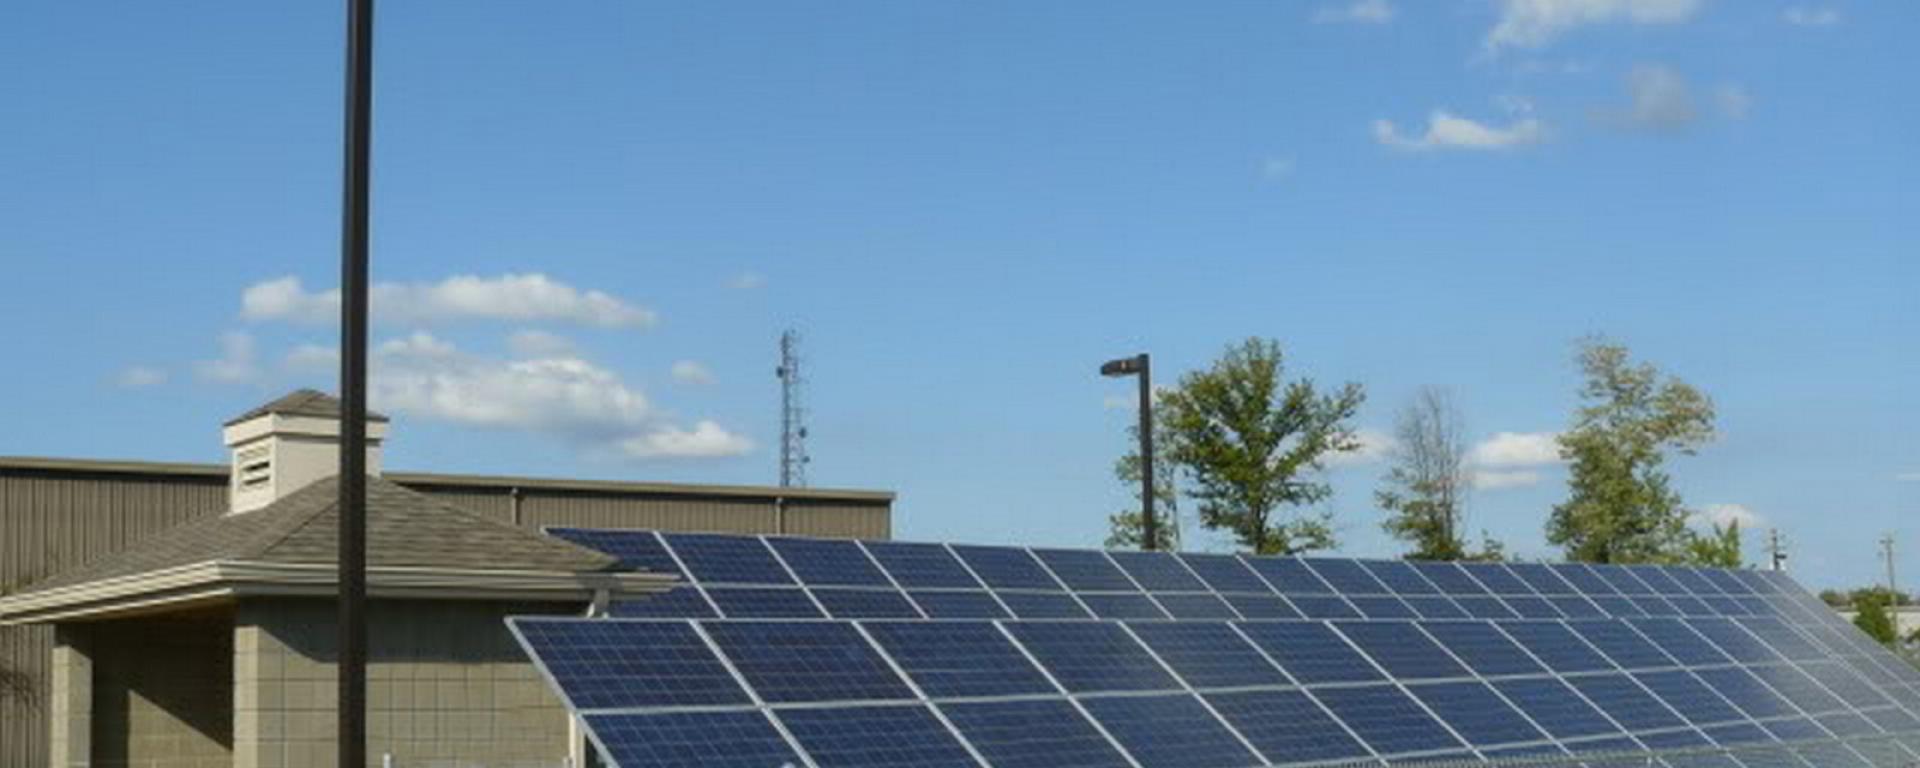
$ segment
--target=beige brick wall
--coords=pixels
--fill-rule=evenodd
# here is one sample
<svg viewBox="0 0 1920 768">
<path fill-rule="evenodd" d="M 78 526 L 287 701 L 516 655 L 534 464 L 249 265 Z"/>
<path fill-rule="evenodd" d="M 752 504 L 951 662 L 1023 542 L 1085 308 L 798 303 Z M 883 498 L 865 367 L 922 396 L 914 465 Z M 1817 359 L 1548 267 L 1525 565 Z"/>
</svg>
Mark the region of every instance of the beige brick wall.
<svg viewBox="0 0 1920 768">
<path fill-rule="evenodd" d="M 224 611 L 186 616 L 115 621 L 83 625 L 91 668 L 90 747 L 92 768 L 226 768 L 232 764 L 232 622 Z M 80 714 L 76 691 L 61 683 L 55 697 L 69 698 L 68 713 Z M 80 663 L 76 653 L 56 654 L 56 663 Z M 82 718 L 67 718 L 64 727 L 78 731 Z"/>
<path fill-rule="evenodd" d="M 510 604 L 472 601 L 375 601 L 369 615 L 370 639 L 368 720 L 370 765 L 379 766 L 383 755 L 391 754 L 398 768 L 559 768 L 569 753 L 569 725 L 565 710 L 512 639 L 502 620 L 507 615 L 578 612 L 583 606 Z M 281 598 L 243 600 L 234 627 L 234 768 L 331 768 L 336 761 L 337 696 L 334 609 L 331 601 Z"/>
</svg>

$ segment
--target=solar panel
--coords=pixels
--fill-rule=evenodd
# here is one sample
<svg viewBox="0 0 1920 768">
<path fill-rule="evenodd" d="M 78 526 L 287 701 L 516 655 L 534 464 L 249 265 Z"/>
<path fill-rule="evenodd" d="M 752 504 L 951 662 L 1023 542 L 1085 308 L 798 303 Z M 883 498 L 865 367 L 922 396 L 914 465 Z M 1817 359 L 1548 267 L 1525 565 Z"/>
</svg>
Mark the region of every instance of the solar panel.
<svg viewBox="0 0 1920 768">
<path fill-rule="evenodd" d="M 714 587 L 707 590 L 708 597 L 724 616 L 731 618 L 825 618 L 821 611 L 804 590 L 795 588 L 755 587 Z"/>
<path fill-rule="evenodd" d="M 1301 560 L 1289 557 L 1251 557 L 1243 560 L 1279 592 L 1290 597 L 1297 595 L 1324 595 L 1333 593 L 1334 589 L 1304 565 Z"/>
<path fill-rule="evenodd" d="M 1141 587 L 1150 591 L 1170 591 L 1175 592 L 1204 591 L 1209 588 L 1174 556 L 1165 552 L 1127 551 L 1108 552 L 1110 558 Z"/>
<path fill-rule="evenodd" d="M 1032 552 L 1069 589 L 1077 591 L 1136 591 L 1140 588 L 1103 552 L 1084 550 L 1066 550 L 1036 549 Z"/>
<path fill-rule="evenodd" d="M 954 545 L 951 550 L 988 586 L 994 589 L 1023 589 L 1060 590 L 1061 586 L 1027 550 L 1009 547 Z"/>
<path fill-rule="evenodd" d="M 1656 591 L 1637 576 L 1633 570 L 1620 565 L 1602 564 L 1590 564 L 1586 567 L 1609 584 L 1618 592 L 1624 595 L 1649 595 Z"/>
<path fill-rule="evenodd" d="M 1420 632 L 1409 622 L 1340 622 L 1335 625 L 1338 630 L 1370 657 L 1390 676 L 1401 679 L 1426 679 L 1468 677 L 1469 673 L 1437 644 Z"/>
<path fill-rule="evenodd" d="M 922 766 L 960 768 L 977 768 L 977 763 L 950 730 L 923 705 L 906 706 L 877 706 L 782 710 L 777 716 L 802 747 L 820 766 L 844 766 L 848 768 L 915 768 Z"/>
<path fill-rule="evenodd" d="M 771 550 L 758 538 L 712 534 L 669 533 L 663 537 L 695 579 L 705 583 L 770 584 L 791 585 L 794 579 L 774 557 Z"/>
<path fill-rule="evenodd" d="M 1221 620 L 1239 618 L 1235 610 L 1219 596 L 1206 593 L 1161 593 L 1153 597 L 1168 615 L 1175 619 L 1184 620 Z"/>
<path fill-rule="evenodd" d="M 935 697 L 981 697 L 1055 693 L 1053 685 L 999 629 L 987 622 L 873 622 L 863 625 L 880 646 L 927 695 Z"/>
<path fill-rule="evenodd" d="M 1273 591 L 1264 580 L 1237 557 L 1231 555 L 1182 553 L 1178 557 L 1214 591 L 1223 592 L 1269 593 Z"/>
<path fill-rule="evenodd" d="M 1128 625 L 1135 635 L 1192 688 L 1225 688 L 1286 685 L 1288 679 L 1227 623 L 1205 622 L 1145 622 Z"/>
<path fill-rule="evenodd" d="M 1571 631 L 1565 623 L 1541 621 L 1511 621 L 1500 624 L 1503 630 L 1553 671 L 1563 673 L 1574 673 L 1612 670 L 1614 666 Z"/>
<path fill-rule="evenodd" d="M 1757 719 L 1787 716 L 1798 714 L 1794 707 L 1746 670 L 1736 667 L 1695 669 L 1694 674 L 1728 701 L 1750 717 Z"/>
<path fill-rule="evenodd" d="M 1502 600 L 1489 596 L 1463 596 L 1455 598 L 1455 602 L 1471 617 L 1481 619 L 1507 619 L 1520 618 Z"/>
<path fill-rule="evenodd" d="M 1563 682 L 1552 678 L 1526 678 L 1494 681 L 1492 685 L 1555 738 L 1567 739 L 1619 733 L 1619 729 L 1602 713 Z"/>
<path fill-rule="evenodd" d="M 1349 603 L 1367 619 L 1410 619 L 1421 617 L 1416 611 L 1400 598 L 1389 596 L 1356 596 L 1348 599 Z"/>
<path fill-rule="evenodd" d="M 539 659 L 563 695 L 575 709 L 750 704 L 748 695 L 691 624 L 682 622 L 517 618 L 510 623 L 524 645 Z"/>
<path fill-rule="evenodd" d="M 898 590 L 837 588 L 822 588 L 812 590 L 813 597 L 827 612 L 832 618 L 843 619 L 904 618 L 921 618 L 921 612 Z"/>
<path fill-rule="evenodd" d="M 1243 594 L 1227 594 L 1223 597 L 1241 617 L 1248 619 L 1301 619 L 1301 614 L 1283 598 L 1273 595 Z"/>
<path fill-rule="evenodd" d="M 681 575 L 681 570 L 654 531 L 606 530 L 556 527 L 545 529 L 545 533 L 618 558 L 623 568 Z"/>
<path fill-rule="evenodd" d="M 1564 618 L 1563 614 L 1544 598 L 1531 596 L 1512 595 L 1501 598 L 1508 608 L 1521 618 L 1526 619 L 1555 619 Z"/>
<path fill-rule="evenodd" d="M 1025 592 L 1001 592 L 997 595 L 1015 617 L 1021 619 L 1079 619 L 1092 618 L 1087 610 L 1073 596 L 1063 593 Z"/>
<path fill-rule="evenodd" d="M 1485 684 L 1477 682 L 1449 682 L 1409 685 L 1408 690 L 1431 710 L 1457 734 L 1474 747 L 1542 741 L 1548 738 L 1523 715 Z"/>
<path fill-rule="evenodd" d="M 1119 624 L 1100 622 L 1022 622 L 1007 626 L 1015 638 L 1045 666 L 1056 680 L 1070 692 L 1174 690 L 1180 686 Z"/>
<path fill-rule="evenodd" d="M 1460 563 L 1456 565 L 1466 572 L 1493 594 L 1504 596 L 1512 595 L 1531 596 L 1535 595 L 1535 590 L 1529 586 L 1504 565 L 1497 563 Z"/>
<path fill-rule="evenodd" d="M 982 586 L 958 559 L 944 546 L 940 544 L 868 541 L 862 543 L 866 550 L 900 586 L 907 589 L 930 588 L 978 589 Z"/>
<path fill-rule="evenodd" d="M 893 585 L 858 544 L 850 540 L 842 540 L 769 537 L 766 541 L 801 582 L 808 585 L 887 587 Z"/>
<path fill-rule="evenodd" d="M 1398 687 L 1387 685 L 1314 689 L 1311 694 L 1379 754 L 1413 753 L 1457 748 L 1465 746 L 1437 720 Z"/>
<path fill-rule="evenodd" d="M 1681 726 L 1685 724 L 1672 710 L 1633 679 L 1622 675 L 1598 675 L 1567 678 L 1567 682 L 1584 697 L 1621 726 L 1631 731 L 1653 730 Z M 1699 691 L 1711 696 L 1702 686 Z M 1685 706 L 1689 702 L 1682 701 L 1680 705 Z"/>
<path fill-rule="evenodd" d="M 1847 710 L 1848 705 L 1800 670 L 1790 665 L 1771 665 L 1750 668 L 1750 672 L 1804 713 L 1818 714 Z"/>
<path fill-rule="evenodd" d="M 688 586 L 679 586 L 662 594 L 627 600 L 614 601 L 609 611 L 616 617 L 637 618 L 712 618 L 718 615 L 713 607 L 698 589 Z"/>
<path fill-rule="evenodd" d="M 1470 614 L 1459 606 L 1453 599 L 1441 596 L 1411 596 L 1403 599 L 1405 603 L 1411 607 L 1420 618 L 1429 620 L 1462 619 L 1473 618 Z"/>
<path fill-rule="evenodd" d="M 876 701 L 914 698 L 911 691 L 852 625 L 838 622 L 713 622 L 705 629 L 748 683 L 768 702 Z"/>
<path fill-rule="evenodd" d="M 1305 693 L 1295 690 L 1259 690 L 1207 694 L 1203 698 L 1262 753 L 1272 759 L 1293 762 L 1309 762 L 1362 758 L 1369 755 L 1368 749 L 1349 733 Z"/>
<path fill-rule="evenodd" d="M 1454 563 L 1440 562 L 1433 563 L 1424 562 L 1411 564 L 1413 568 L 1429 582 L 1435 585 L 1441 592 L 1451 595 L 1489 595 L 1490 591 L 1464 569 Z"/>
<path fill-rule="evenodd" d="M 1678 663 L 1691 666 L 1721 664 L 1729 663 L 1730 659 L 1709 642 L 1676 619 L 1648 618 L 1633 620 L 1628 623 Z"/>
<path fill-rule="evenodd" d="M 614 763 L 627 766 L 660 766 L 664 768 L 757 768 L 800 764 L 799 756 L 762 713 L 757 711 L 669 712 L 649 714 L 603 714 L 586 716 L 587 725 Z"/>
<path fill-rule="evenodd" d="M 1362 561 L 1362 565 L 1378 580 L 1396 594 L 1405 595 L 1426 595 L 1437 594 L 1441 591 L 1419 573 L 1415 568 L 1405 562 L 1393 561 Z"/>
<path fill-rule="evenodd" d="M 1692 724 L 1703 725 L 1743 719 L 1741 714 L 1705 684 L 1689 672 L 1676 670 L 1634 674 L 1634 678 Z M 1634 726 L 1650 728 L 1654 726 Z"/>
<path fill-rule="evenodd" d="M 1019 700 L 994 702 L 959 702 L 940 705 L 940 709 L 961 733 L 989 763 L 997 768 L 1128 768 L 1127 759 L 1099 730 L 1068 702 L 1061 700 Z"/>
<path fill-rule="evenodd" d="M 1099 619 L 1164 619 L 1168 616 L 1158 605 L 1142 593 L 1082 593 L 1079 600 Z"/>
<path fill-rule="evenodd" d="M 1304 559 L 1302 561 L 1337 592 L 1348 595 L 1383 594 L 1392 594 L 1390 590 L 1375 577 L 1368 568 L 1359 561 L 1323 559 Z"/>
<path fill-rule="evenodd" d="M 1197 699 L 1190 695 L 1096 698 L 1083 700 L 1083 705 L 1144 768 L 1171 768 L 1200 765 L 1235 766 L 1263 763 L 1236 736 Z"/>
<path fill-rule="evenodd" d="M 1293 606 L 1305 617 L 1311 619 L 1355 619 L 1364 617 L 1347 599 L 1336 595 L 1293 595 L 1288 598 Z"/>
<path fill-rule="evenodd" d="M 981 591 L 908 590 L 909 596 L 929 619 L 992 619 L 1007 618 L 1011 616 L 989 592 Z"/>
<path fill-rule="evenodd" d="M 1277 663 L 1292 677 L 1303 684 L 1338 682 L 1363 682 L 1383 679 L 1380 673 L 1350 645 L 1325 624 L 1304 622 L 1246 622 L 1238 625 L 1242 633 Z"/>
<path fill-rule="evenodd" d="M 1535 592 L 1542 595 L 1556 595 L 1573 594 L 1577 592 L 1573 586 L 1560 577 L 1548 566 L 1537 563 L 1510 563 L 1505 565 L 1510 572 L 1523 581 Z"/>
<path fill-rule="evenodd" d="M 1547 670 L 1536 662 L 1492 623 L 1471 621 L 1422 622 L 1421 628 L 1480 676 L 1494 676 L 1544 674 Z"/>
<path fill-rule="evenodd" d="M 1599 650 L 1621 669 L 1639 669 L 1658 668 L 1674 666 L 1675 662 L 1623 621 L 1617 620 L 1592 620 L 1588 621 L 1569 621 L 1568 626 L 1577 635 Z"/>
<path fill-rule="evenodd" d="M 1711 641 L 1726 655 L 1742 663 L 1765 663 L 1779 661 L 1783 658 L 1775 653 L 1757 638 L 1742 629 L 1731 620 L 1722 618 L 1696 618 L 1685 620 L 1688 626 Z"/>
</svg>

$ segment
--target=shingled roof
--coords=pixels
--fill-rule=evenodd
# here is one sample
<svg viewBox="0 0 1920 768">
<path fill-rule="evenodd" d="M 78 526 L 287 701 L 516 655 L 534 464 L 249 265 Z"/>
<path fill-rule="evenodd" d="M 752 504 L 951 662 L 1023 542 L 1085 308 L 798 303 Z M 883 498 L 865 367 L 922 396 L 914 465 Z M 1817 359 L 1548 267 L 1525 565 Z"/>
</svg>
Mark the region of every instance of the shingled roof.
<svg viewBox="0 0 1920 768">
<path fill-rule="evenodd" d="M 581 573 L 615 570 L 616 558 L 500 521 L 480 516 L 374 476 L 367 483 L 367 558 L 368 566 Z M 180 525 L 131 548 L 29 586 L 21 595 L 101 580 L 131 576 L 197 563 L 228 561 L 311 565 L 335 563 L 338 544 L 337 478 L 322 479 L 256 511 L 207 517 Z"/>
<path fill-rule="evenodd" d="M 226 422 L 227 427 L 262 416 L 271 414 L 332 419 L 340 419 L 343 407 L 341 401 L 331 395 L 312 389 L 300 389 L 248 411 Z M 390 420 L 384 415 L 369 411 L 367 417 L 369 421 L 385 422 Z"/>
</svg>

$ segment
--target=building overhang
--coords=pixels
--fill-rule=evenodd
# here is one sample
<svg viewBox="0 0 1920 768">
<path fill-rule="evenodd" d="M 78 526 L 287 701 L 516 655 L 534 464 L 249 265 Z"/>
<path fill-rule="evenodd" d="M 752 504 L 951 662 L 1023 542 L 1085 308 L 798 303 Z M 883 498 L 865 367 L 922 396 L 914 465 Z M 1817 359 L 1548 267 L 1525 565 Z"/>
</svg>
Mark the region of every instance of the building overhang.
<svg viewBox="0 0 1920 768">
<path fill-rule="evenodd" d="M 337 594 L 337 569 L 335 565 L 223 560 L 204 562 L 133 575 L 37 591 L 0 598 L 0 626 L 86 621 L 165 612 L 222 603 L 249 596 L 331 597 Z M 674 574 L 642 572 L 573 572 L 399 567 L 368 567 L 367 574 L 368 595 L 375 599 L 412 599 L 603 603 L 610 599 L 664 593 L 678 581 Z"/>
</svg>

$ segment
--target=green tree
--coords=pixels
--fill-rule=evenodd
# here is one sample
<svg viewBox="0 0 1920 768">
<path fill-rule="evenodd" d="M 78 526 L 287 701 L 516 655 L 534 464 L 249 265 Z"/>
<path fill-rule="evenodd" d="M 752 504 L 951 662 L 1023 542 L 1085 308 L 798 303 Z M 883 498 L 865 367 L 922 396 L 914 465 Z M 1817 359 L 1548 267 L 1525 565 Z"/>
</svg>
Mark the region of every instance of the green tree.
<svg viewBox="0 0 1920 768">
<path fill-rule="evenodd" d="M 1890 601 L 1884 591 L 1859 595 L 1854 602 L 1856 613 L 1854 625 L 1870 637 L 1885 645 L 1892 645 L 1897 637 L 1896 631 L 1889 605 Z"/>
<path fill-rule="evenodd" d="M 1143 517 L 1137 501 L 1141 484 L 1142 463 L 1137 448 L 1115 461 L 1114 476 L 1136 498 L 1135 503 L 1109 517 L 1109 534 L 1104 545 L 1109 549 L 1140 549 L 1145 541 Z M 1156 461 L 1155 466 L 1155 507 L 1157 548 L 1166 551 L 1179 551 L 1181 543 L 1181 523 L 1176 482 L 1177 470 L 1170 461 Z M 1163 416 L 1156 405 L 1155 428 L 1155 445 L 1165 445 L 1168 438 L 1165 433 Z M 1138 446 L 1139 427 L 1135 424 L 1127 429 L 1130 445 Z"/>
<path fill-rule="evenodd" d="M 1231 531 L 1241 545 L 1258 554 L 1290 554 L 1332 547 L 1334 539 L 1330 513 L 1286 513 L 1324 500 L 1333 493 L 1329 485 L 1311 475 L 1330 454 L 1355 450 L 1359 445 L 1349 422 L 1365 397 L 1359 384 L 1349 383 L 1323 394 L 1310 379 L 1285 380 L 1283 351 L 1277 341 L 1254 338 L 1232 346 L 1207 370 L 1188 373 L 1162 397 L 1168 441 L 1167 459 L 1181 468 L 1202 526 Z"/>
<path fill-rule="evenodd" d="M 1389 534 L 1412 545 L 1405 558 L 1421 560 L 1497 560 L 1504 557 L 1504 548 L 1483 531 L 1482 551 L 1470 551 L 1461 531 L 1471 479 L 1466 466 L 1467 448 L 1463 420 L 1449 393 L 1429 386 L 1422 389 L 1397 417 L 1390 467 L 1375 495 L 1376 503 L 1389 514 L 1382 526 Z"/>
<path fill-rule="evenodd" d="M 1559 437 L 1560 456 L 1570 461 L 1569 498 L 1554 508 L 1547 527 L 1548 541 L 1564 548 L 1568 560 L 1604 563 L 1670 563 L 1687 561 L 1694 536 L 1686 527 L 1687 511 L 1662 467 L 1669 452 L 1690 455 L 1714 437 L 1714 407 L 1710 399 L 1694 387 L 1647 364 L 1631 362 L 1627 348 L 1594 338 L 1582 341 L 1577 358 L 1585 380 L 1573 426 Z"/>
<path fill-rule="evenodd" d="M 1688 544 L 1688 564 L 1706 567 L 1739 568 L 1744 565 L 1739 521 L 1733 520 L 1723 527 L 1715 523 L 1710 535 L 1692 534 Z"/>
</svg>

